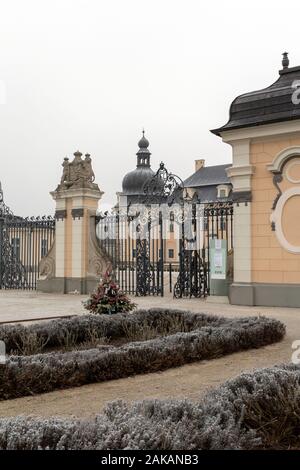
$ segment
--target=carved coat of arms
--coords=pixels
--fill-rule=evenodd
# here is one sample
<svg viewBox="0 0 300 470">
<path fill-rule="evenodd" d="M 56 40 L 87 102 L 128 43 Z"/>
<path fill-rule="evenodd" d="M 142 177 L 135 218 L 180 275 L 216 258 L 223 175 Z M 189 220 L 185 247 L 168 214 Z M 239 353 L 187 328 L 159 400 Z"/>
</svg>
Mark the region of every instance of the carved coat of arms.
<svg viewBox="0 0 300 470">
<path fill-rule="evenodd" d="M 74 159 L 70 163 L 69 158 L 65 158 L 62 164 L 63 168 L 63 172 L 60 184 L 58 185 L 57 190 L 65 190 L 70 188 L 74 189 L 83 188 L 98 189 L 98 185 L 94 183 L 95 177 L 92 167 L 90 154 L 86 154 L 84 160 L 82 157 L 82 153 L 78 151 L 74 153 Z"/>
</svg>

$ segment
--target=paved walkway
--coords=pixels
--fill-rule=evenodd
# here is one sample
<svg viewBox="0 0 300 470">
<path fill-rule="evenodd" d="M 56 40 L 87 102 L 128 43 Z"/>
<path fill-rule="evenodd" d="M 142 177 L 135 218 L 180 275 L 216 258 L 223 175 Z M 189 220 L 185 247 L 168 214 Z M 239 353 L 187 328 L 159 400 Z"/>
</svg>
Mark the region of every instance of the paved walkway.
<svg viewBox="0 0 300 470">
<path fill-rule="evenodd" d="M 58 295 L 38 293 L 34 291 L 0 291 L 0 323 L 7 322 L 25 321 L 43 318 L 54 317 L 58 317 L 84 313 L 84 308 L 82 304 L 82 301 L 86 300 L 87 296 L 80 296 L 75 294 L 65 295 Z"/>
<path fill-rule="evenodd" d="M 80 315 L 86 313 L 82 303 L 88 297 L 76 294 L 62 295 L 40 293 L 33 291 L 0 291 L 0 323 L 7 322 L 25 321 L 43 318 L 67 316 L 70 315 Z M 258 307 L 236 306 L 225 304 L 213 303 L 213 296 L 208 301 L 203 299 L 173 299 L 171 295 L 163 297 L 148 297 L 132 298 L 135 303 L 141 308 L 145 308 L 158 307 L 188 309 L 201 312 L 223 313 L 229 316 L 244 315 L 254 315 L 261 314 L 281 316 L 287 314 L 285 313 L 300 315 L 300 309 L 293 308 Z"/>
<path fill-rule="evenodd" d="M 174 300 L 170 298 L 147 298 L 134 299 L 141 308 L 158 307 L 164 307 L 188 309 L 198 312 L 208 312 L 229 317 L 254 315 L 261 314 L 278 318 L 287 325 L 287 335 L 283 341 L 266 347 L 237 353 L 208 361 L 202 361 L 167 370 L 163 372 L 143 375 L 89 385 L 71 389 L 53 392 L 41 395 L 0 402 L 0 416 L 9 416 L 21 414 L 28 414 L 44 416 L 58 415 L 63 416 L 75 415 L 83 417 L 93 415 L 100 411 L 108 401 L 122 399 L 130 401 L 156 397 L 161 398 L 171 397 L 196 399 L 207 390 L 242 372 L 290 361 L 292 352 L 291 346 L 293 341 L 300 338 L 300 309 L 255 307 L 255 308 L 216 304 L 198 299 L 184 300 Z M 0 292 L 0 320 L 12 321 L 25 319 L 34 316 L 35 318 L 83 313 L 82 301 L 86 297 L 77 295 L 59 296 L 21 292 Z"/>
</svg>

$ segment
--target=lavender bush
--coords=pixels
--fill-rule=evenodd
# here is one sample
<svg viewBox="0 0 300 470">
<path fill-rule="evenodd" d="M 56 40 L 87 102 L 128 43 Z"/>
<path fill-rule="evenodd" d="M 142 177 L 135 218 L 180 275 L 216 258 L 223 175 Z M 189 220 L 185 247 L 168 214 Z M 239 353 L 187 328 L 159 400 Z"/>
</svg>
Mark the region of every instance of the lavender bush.
<svg viewBox="0 0 300 470">
<path fill-rule="evenodd" d="M 101 449 L 105 450 L 118 449 L 173 450 L 246 449 L 275 449 L 300 448 L 299 428 L 300 424 L 300 367 L 290 365 L 258 370 L 253 373 L 243 374 L 226 382 L 216 390 L 210 392 L 198 402 L 183 400 L 147 400 L 129 405 L 120 401 L 109 404 L 102 414 L 91 420 L 19 417 L 0 419 L 0 449 L 76 449 L 80 450 Z"/>
<path fill-rule="evenodd" d="M 47 322 L 42 322 L 24 326 L 19 324 L 15 325 L 0 325 L 0 339 L 6 343 L 6 350 L 8 354 L 14 353 L 23 349 L 29 344 L 34 336 L 38 344 L 38 351 L 62 347 L 71 337 L 74 345 L 89 341 L 91 332 L 102 338 L 114 340 L 124 338 L 129 330 L 137 331 L 144 328 L 147 323 L 149 328 L 157 330 L 158 334 L 163 336 L 175 333 L 173 324 L 178 325 L 178 331 L 187 332 L 208 326 L 212 327 L 235 326 L 246 324 L 252 320 L 247 317 L 243 319 L 233 319 L 201 313 L 193 313 L 188 311 L 155 308 L 146 310 L 141 309 L 129 314 L 116 314 L 112 316 L 102 315 L 90 315 L 76 316 L 66 319 L 57 319 Z M 282 336 L 284 333 L 284 325 L 275 320 L 268 321 L 269 326 L 280 330 Z"/>
<path fill-rule="evenodd" d="M 130 343 L 120 347 L 107 346 L 81 351 L 43 353 L 31 356 L 11 356 L 5 365 L 0 368 L 0 399 L 7 399 L 92 383 L 125 377 L 136 374 L 154 372 L 182 365 L 189 362 L 212 358 L 251 348 L 257 348 L 281 340 L 285 333 L 285 327 L 280 321 L 263 317 L 255 317 L 231 319 L 189 313 L 156 310 L 140 311 L 138 315 L 126 317 L 128 321 L 144 321 L 147 317 L 150 324 L 163 325 L 164 332 L 167 327 L 168 321 L 176 315 L 180 316 L 185 325 L 191 331 L 172 334 L 146 341 Z M 115 320 L 117 316 L 111 317 L 104 317 L 113 321 L 101 323 L 100 329 L 104 327 L 113 334 L 118 335 L 122 332 L 122 324 L 124 317 Z M 87 318 L 82 317 L 77 319 L 76 327 Z M 54 331 L 58 334 L 55 324 Z"/>
<path fill-rule="evenodd" d="M 138 310 L 130 314 L 116 314 L 112 316 L 87 314 L 82 316 L 76 316 L 66 319 L 60 318 L 47 322 L 36 323 L 28 326 L 19 325 L 0 325 L 0 340 L 4 341 L 6 345 L 6 350 L 8 354 L 18 351 L 28 344 L 33 336 L 41 343 L 45 345 L 43 351 L 52 348 L 58 348 L 65 344 L 66 338 L 71 337 L 74 339 L 74 344 L 79 344 L 88 341 L 90 336 L 90 331 L 97 333 L 99 337 L 106 337 L 113 340 L 123 338 L 128 330 L 132 329 L 136 331 L 144 327 L 147 322 L 150 328 L 158 330 L 158 333 L 165 334 L 169 334 L 175 322 L 179 325 L 181 331 L 188 331 L 205 326 L 218 326 L 226 324 L 230 324 L 231 320 L 221 317 L 199 313 L 192 313 L 188 311 L 153 308 L 148 310 Z"/>
</svg>

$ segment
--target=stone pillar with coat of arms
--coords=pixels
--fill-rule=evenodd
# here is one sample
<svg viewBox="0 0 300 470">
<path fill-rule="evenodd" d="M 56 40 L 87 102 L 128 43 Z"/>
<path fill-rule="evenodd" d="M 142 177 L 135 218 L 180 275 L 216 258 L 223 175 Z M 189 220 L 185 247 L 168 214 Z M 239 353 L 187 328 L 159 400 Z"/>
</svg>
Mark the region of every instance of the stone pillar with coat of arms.
<svg viewBox="0 0 300 470">
<path fill-rule="evenodd" d="M 94 182 L 95 176 L 92 167 L 90 154 L 84 156 L 77 150 L 72 161 L 65 157 L 63 164 L 63 172 L 61 180 L 55 191 L 50 193 L 56 203 L 56 209 L 55 213 L 56 223 L 55 240 L 47 256 L 42 259 L 39 270 L 38 290 L 43 292 L 72 293 L 86 294 L 93 290 L 100 278 L 109 267 L 109 263 L 98 242 L 96 235 L 96 213 L 99 201 L 103 194 L 98 185 Z"/>
</svg>

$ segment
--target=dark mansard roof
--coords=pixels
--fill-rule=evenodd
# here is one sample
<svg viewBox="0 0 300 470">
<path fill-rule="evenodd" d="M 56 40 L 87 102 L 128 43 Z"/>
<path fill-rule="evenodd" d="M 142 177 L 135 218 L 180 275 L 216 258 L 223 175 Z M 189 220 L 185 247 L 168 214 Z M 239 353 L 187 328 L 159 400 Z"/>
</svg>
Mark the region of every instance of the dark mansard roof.
<svg viewBox="0 0 300 470">
<path fill-rule="evenodd" d="M 293 84 L 296 80 L 300 80 L 300 66 L 289 68 L 289 60 L 285 52 L 282 63 L 283 67 L 279 72 L 279 78 L 271 85 L 263 89 L 243 94 L 237 97 L 231 104 L 229 120 L 224 126 L 210 131 L 219 136 L 222 132 L 236 129 L 292 120 L 300 119 L 300 104 L 294 104 L 292 100 L 292 96 L 295 91 Z"/>
</svg>

